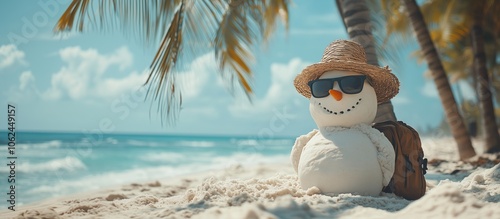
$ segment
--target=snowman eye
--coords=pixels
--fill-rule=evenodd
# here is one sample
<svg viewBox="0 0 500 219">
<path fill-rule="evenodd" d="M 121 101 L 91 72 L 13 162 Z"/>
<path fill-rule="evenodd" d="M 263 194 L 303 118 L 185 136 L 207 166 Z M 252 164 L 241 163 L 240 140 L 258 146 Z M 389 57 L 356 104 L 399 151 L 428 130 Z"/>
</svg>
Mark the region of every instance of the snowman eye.
<svg viewBox="0 0 500 219">
<path fill-rule="evenodd" d="M 333 88 L 333 81 L 327 80 L 315 80 L 317 81 L 313 81 L 313 83 L 310 83 L 311 92 L 314 97 L 319 98 L 325 97 L 329 95 L 329 90 Z"/>
<path fill-rule="evenodd" d="M 365 78 L 359 77 L 346 77 L 341 80 L 339 80 L 339 86 L 344 93 L 349 94 L 356 94 L 362 91 Z"/>
<path fill-rule="evenodd" d="M 348 76 L 336 78 L 322 79 L 314 80 L 309 82 L 308 84 L 310 87 L 312 96 L 317 98 L 321 98 L 325 97 L 329 95 L 329 90 L 332 89 L 335 81 L 338 81 L 340 89 L 347 94 L 356 94 L 362 91 L 364 83 L 366 76 L 364 75 L 358 75 L 354 76 Z"/>
</svg>

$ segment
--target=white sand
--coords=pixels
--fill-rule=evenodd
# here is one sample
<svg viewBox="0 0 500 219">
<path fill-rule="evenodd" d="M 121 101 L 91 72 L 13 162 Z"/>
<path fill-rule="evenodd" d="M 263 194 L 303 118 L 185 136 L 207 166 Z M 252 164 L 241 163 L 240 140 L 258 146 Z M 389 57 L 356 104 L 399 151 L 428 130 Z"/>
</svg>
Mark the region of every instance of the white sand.
<svg viewBox="0 0 500 219">
<path fill-rule="evenodd" d="M 263 164 L 251 167 L 237 165 L 227 169 L 156 182 L 126 185 L 119 188 L 106 190 L 49 200 L 35 204 L 19 207 L 16 212 L 2 210 L 0 214 L 2 218 L 131 218 L 243 218 L 247 219 L 258 218 L 428 218 L 498 218 L 500 214 L 500 164 L 492 166 L 491 162 L 477 168 L 470 164 L 461 162 L 444 162 L 439 165 L 429 166 L 427 194 L 419 200 L 411 202 L 390 194 L 375 197 L 346 194 L 331 197 L 319 194 L 317 189 L 313 188 L 306 190 L 301 189 L 291 163 L 267 165 Z M 426 156 L 432 159 L 448 159 L 456 156 L 452 139 L 424 139 L 424 151 L 429 152 Z"/>
</svg>

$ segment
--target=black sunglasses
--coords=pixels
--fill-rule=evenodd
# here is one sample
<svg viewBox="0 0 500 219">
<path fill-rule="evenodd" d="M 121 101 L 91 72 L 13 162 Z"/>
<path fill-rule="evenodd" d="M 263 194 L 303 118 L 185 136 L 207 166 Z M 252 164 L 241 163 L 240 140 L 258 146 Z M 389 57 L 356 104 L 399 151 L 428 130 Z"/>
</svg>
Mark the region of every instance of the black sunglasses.
<svg viewBox="0 0 500 219">
<path fill-rule="evenodd" d="M 325 97 L 329 95 L 329 90 L 333 88 L 335 80 L 337 81 L 341 90 L 346 94 L 356 94 L 361 92 L 363 88 L 364 82 L 367 76 L 363 75 L 357 75 L 353 76 L 346 76 L 337 78 L 319 79 L 307 82 L 310 87 L 312 95 L 316 98 L 321 98 Z"/>
</svg>

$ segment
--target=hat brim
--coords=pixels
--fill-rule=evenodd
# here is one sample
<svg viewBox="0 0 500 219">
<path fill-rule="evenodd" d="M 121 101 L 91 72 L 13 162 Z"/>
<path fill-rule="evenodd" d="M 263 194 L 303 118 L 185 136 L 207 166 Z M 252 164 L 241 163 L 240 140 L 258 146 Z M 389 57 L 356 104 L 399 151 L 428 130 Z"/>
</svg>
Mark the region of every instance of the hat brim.
<svg viewBox="0 0 500 219">
<path fill-rule="evenodd" d="M 325 72 L 334 70 L 354 72 L 366 75 L 369 78 L 370 82 L 376 93 L 378 103 L 382 103 L 387 101 L 394 97 L 399 91 L 399 81 L 395 75 L 391 73 L 391 70 L 387 67 L 383 68 L 365 63 L 346 61 L 330 61 L 325 63 L 318 63 L 308 66 L 298 75 L 296 77 L 294 81 L 294 85 L 299 93 L 309 99 L 311 96 L 311 91 L 308 82 L 319 78 Z"/>
</svg>

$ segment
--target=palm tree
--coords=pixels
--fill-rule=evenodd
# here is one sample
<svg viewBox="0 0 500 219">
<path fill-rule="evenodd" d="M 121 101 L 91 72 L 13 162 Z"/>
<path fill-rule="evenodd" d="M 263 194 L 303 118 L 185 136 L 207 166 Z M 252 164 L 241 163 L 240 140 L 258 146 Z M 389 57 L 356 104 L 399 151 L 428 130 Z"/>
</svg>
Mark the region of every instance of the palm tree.
<svg viewBox="0 0 500 219">
<path fill-rule="evenodd" d="M 73 0 L 61 17 L 55 27 L 55 32 L 69 31 L 75 29 L 81 32 L 92 28 L 102 30 L 119 28 L 130 32 L 141 40 L 148 44 L 152 43 L 160 45 L 150 67 L 149 76 L 144 85 L 149 85 L 148 96 L 158 103 L 158 110 L 162 116 L 162 121 L 174 122 L 182 104 L 182 96 L 176 82 L 177 68 L 194 57 L 213 50 L 221 72 L 221 76 L 231 85 L 237 83 L 251 100 L 252 88 L 250 82 L 252 78 L 252 72 L 249 64 L 253 59 L 251 47 L 258 42 L 266 42 L 274 31 L 279 17 L 288 28 L 288 0 L 137 0 L 103 0 L 98 2 L 89 0 Z"/>
<path fill-rule="evenodd" d="M 500 151 L 500 136 L 498 132 L 498 127 L 496 123 L 492 98 L 492 93 L 490 87 L 490 82 L 487 70 L 486 61 L 486 55 L 484 45 L 483 20 L 485 12 L 488 11 L 490 4 L 485 4 L 485 1 L 475 1 L 472 6 L 473 14 L 473 22 L 470 34 L 471 34 L 472 46 L 474 53 L 474 70 L 478 95 L 482 117 L 485 139 L 485 148 L 487 153 L 498 152 Z M 493 13 L 498 14 L 498 10 Z M 488 2 L 492 4 L 492 1 Z"/>
<path fill-rule="evenodd" d="M 379 64 L 377 57 L 374 38 L 372 32 L 370 12 L 368 8 L 365 0 L 336 0 L 337 8 L 343 21 L 345 28 L 349 35 L 350 39 L 360 44 L 364 47 L 366 54 L 368 63 L 374 65 L 378 66 Z M 393 109 L 394 108 L 390 100 L 379 104 L 376 117 L 374 122 L 376 123 L 390 120 L 395 121 L 397 120 Z"/>
<path fill-rule="evenodd" d="M 430 69 L 435 83 L 437 87 L 439 96 L 442 104 L 445 110 L 445 114 L 453 136 L 458 145 L 460 159 L 466 159 L 475 156 L 475 152 L 473 147 L 462 117 L 459 112 L 455 99 L 453 95 L 449 81 L 431 37 L 425 21 L 421 11 L 415 0 L 401 0 L 401 4 L 404 6 L 407 13 L 414 32 Z"/>
<path fill-rule="evenodd" d="M 485 137 L 485 152 L 492 152 L 500 151 L 500 137 L 493 106 L 492 89 L 490 77 L 488 73 L 488 65 L 492 72 L 497 64 L 496 58 L 497 48 L 497 34 L 500 30 L 500 15 L 498 12 L 500 5 L 498 1 L 487 0 L 471 1 L 452 1 L 437 0 L 424 3 L 424 6 L 433 8 L 440 7 L 446 7 L 445 13 L 441 13 L 433 19 L 440 19 L 433 21 L 438 24 L 431 33 L 441 55 L 448 58 L 448 62 L 444 62 L 446 71 L 454 70 L 461 73 L 459 77 L 471 77 L 477 89 L 477 95 L 480 107 L 480 121 L 482 121 L 483 133 Z M 471 68 L 471 72 L 466 70 Z M 491 74 L 493 78 L 495 74 Z"/>
</svg>

